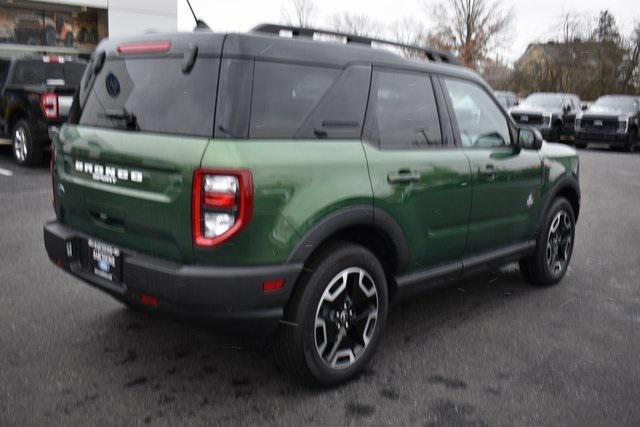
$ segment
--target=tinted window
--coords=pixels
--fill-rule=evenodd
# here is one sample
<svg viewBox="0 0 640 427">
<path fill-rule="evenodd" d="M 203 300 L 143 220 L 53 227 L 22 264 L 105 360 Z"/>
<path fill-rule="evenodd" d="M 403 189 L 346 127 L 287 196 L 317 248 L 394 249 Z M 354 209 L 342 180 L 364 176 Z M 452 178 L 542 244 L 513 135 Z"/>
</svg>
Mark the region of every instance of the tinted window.
<svg viewBox="0 0 640 427">
<path fill-rule="evenodd" d="M 507 120 L 499 108 L 485 91 L 478 85 L 461 80 L 447 79 L 445 83 L 452 103 L 461 137 L 462 145 L 466 147 L 476 147 L 480 148 L 501 146 L 510 144 L 511 139 Z"/>
<path fill-rule="evenodd" d="M 421 74 L 394 72 L 377 72 L 374 92 L 371 97 L 371 102 L 367 128 L 368 136 L 383 147 L 392 148 L 422 148 L 441 144 L 442 140 L 436 103 L 431 80 L 427 75 Z"/>
<path fill-rule="evenodd" d="M 251 105 L 252 87 L 254 64 L 254 60 L 228 59 L 222 60 L 220 76 L 219 91 L 216 113 L 216 126 L 215 137 L 220 138 L 247 138 L 248 134 Z"/>
<path fill-rule="evenodd" d="M 85 65 L 80 63 L 70 63 L 58 64 L 46 63 L 40 60 L 30 60 L 26 61 L 17 61 L 12 79 L 12 83 L 18 85 L 39 85 L 46 84 L 70 87 L 78 87 L 84 70 Z"/>
<path fill-rule="evenodd" d="M 293 138 L 306 117 L 314 108 L 340 74 L 340 70 L 300 65 L 272 63 L 256 61 L 255 66 L 251 120 L 249 136 L 253 138 Z"/>
<path fill-rule="evenodd" d="M 214 108 L 219 59 L 199 58 L 190 73 L 183 73 L 182 68 L 182 57 L 167 59 L 168 58 L 121 59 L 107 60 L 98 75 L 93 79 L 88 79 L 89 87 L 82 86 L 80 92 L 80 100 L 84 101 L 79 122 L 83 125 L 132 130 L 209 137 L 213 134 Z"/>
</svg>

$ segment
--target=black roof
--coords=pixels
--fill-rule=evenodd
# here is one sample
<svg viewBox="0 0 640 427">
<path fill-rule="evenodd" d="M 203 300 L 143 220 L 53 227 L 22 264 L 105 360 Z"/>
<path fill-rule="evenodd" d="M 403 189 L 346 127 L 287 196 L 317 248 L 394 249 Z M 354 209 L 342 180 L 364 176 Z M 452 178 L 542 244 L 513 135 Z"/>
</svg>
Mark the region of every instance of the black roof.
<svg viewBox="0 0 640 427">
<path fill-rule="evenodd" d="M 274 61 L 291 62 L 321 66 L 343 68 L 354 63 L 369 63 L 380 66 L 436 73 L 469 79 L 486 84 L 476 72 L 463 66 L 450 64 L 445 62 L 434 62 L 406 58 L 400 54 L 386 49 L 374 48 L 358 43 L 347 44 L 328 41 L 320 41 L 305 37 L 292 38 L 259 32 L 239 33 L 217 33 L 200 31 L 188 33 L 157 33 L 125 38 L 103 40 L 95 51 L 105 51 L 108 57 L 117 57 L 117 47 L 122 44 L 171 40 L 171 48 L 168 55 L 181 55 L 194 44 L 198 46 L 198 55 L 219 56 L 224 48 L 225 57 L 247 58 Z"/>
</svg>

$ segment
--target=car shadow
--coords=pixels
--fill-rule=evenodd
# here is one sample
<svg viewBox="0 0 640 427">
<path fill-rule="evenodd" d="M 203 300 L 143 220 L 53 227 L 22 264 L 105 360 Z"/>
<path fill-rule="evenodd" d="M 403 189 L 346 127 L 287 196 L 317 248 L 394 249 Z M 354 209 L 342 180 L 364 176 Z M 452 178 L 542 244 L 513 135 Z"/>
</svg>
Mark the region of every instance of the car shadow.
<svg viewBox="0 0 640 427">
<path fill-rule="evenodd" d="M 98 371 L 107 370 L 116 380 L 108 386 L 117 388 L 110 393 L 126 392 L 129 399 L 156 399 L 157 409 L 151 417 L 159 417 L 177 409 L 181 402 L 191 402 L 202 408 L 215 406 L 225 402 L 241 402 L 254 405 L 264 399 L 295 397 L 295 403 L 313 396 L 336 391 L 310 388 L 294 380 L 278 367 L 266 340 L 239 337 L 214 331 L 208 325 L 191 321 L 183 321 L 154 314 L 135 312 L 123 307 L 96 318 L 87 327 L 101 331 L 98 340 L 87 343 L 83 362 Z M 411 342 L 429 342 L 430 336 L 445 333 L 449 327 L 470 322 L 508 303 L 510 298 L 518 298 L 536 290 L 522 281 L 518 268 L 513 266 L 501 270 L 485 274 L 430 292 L 412 300 L 392 305 L 385 332 L 376 358 L 358 379 L 342 387 L 345 392 L 383 382 L 377 361 L 383 356 L 386 361 L 405 358 Z M 261 407 L 251 409 L 259 411 L 262 420 L 277 419 L 273 409 Z M 242 420 L 243 410 L 234 407 L 226 412 L 230 422 Z M 387 389 L 382 389 L 381 394 L 394 394 Z"/>
</svg>

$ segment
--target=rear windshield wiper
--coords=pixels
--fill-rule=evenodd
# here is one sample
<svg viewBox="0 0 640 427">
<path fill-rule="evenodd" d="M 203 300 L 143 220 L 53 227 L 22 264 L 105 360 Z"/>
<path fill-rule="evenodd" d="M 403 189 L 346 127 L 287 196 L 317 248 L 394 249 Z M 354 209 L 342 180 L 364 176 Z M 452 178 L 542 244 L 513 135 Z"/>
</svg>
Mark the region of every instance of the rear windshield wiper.
<svg viewBox="0 0 640 427">
<path fill-rule="evenodd" d="M 135 130 L 139 130 L 139 128 L 136 115 L 129 111 L 124 108 L 120 109 L 113 109 L 105 110 L 104 117 L 113 120 L 122 120 L 125 122 L 127 129 Z"/>
</svg>

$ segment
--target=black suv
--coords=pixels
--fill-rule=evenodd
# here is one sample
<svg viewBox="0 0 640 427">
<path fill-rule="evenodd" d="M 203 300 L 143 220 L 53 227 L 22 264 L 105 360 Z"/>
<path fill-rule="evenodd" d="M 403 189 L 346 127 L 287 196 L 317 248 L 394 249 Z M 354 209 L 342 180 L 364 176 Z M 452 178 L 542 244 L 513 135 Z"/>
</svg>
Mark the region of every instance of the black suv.
<svg viewBox="0 0 640 427">
<path fill-rule="evenodd" d="M 19 165 L 35 165 L 42 162 L 44 151 L 49 149 L 52 130 L 66 121 L 73 99 L 73 95 L 80 82 L 85 66 L 84 62 L 66 57 L 52 56 L 0 60 L 0 136 L 8 137 L 12 143 L 14 158 Z"/>
<path fill-rule="evenodd" d="M 640 99 L 637 97 L 621 95 L 607 95 L 600 98 L 585 112 L 577 117 L 576 124 L 576 148 L 585 148 L 589 142 L 605 144 L 611 148 L 621 148 L 630 152 L 636 148 L 640 142 Z"/>
<path fill-rule="evenodd" d="M 558 93 L 533 93 L 526 98 L 519 106 L 509 112 L 518 124 L 532 126 L 538 128 L 541 132 L 546 140 L 556 142 L 574 140 L 575 136 L 574 129 L 576 116 L 582 109 L 582 105 L 580 99 L 577 95 Z"/>
</svg>

